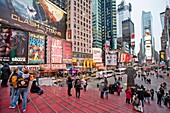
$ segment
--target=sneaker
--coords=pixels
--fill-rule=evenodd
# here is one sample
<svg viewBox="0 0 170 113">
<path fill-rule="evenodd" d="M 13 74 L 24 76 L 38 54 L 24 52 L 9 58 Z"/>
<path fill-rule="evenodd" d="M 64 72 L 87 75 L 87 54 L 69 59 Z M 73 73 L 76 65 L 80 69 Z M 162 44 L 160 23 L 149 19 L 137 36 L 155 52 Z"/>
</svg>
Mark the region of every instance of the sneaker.
<svg viewBox="0 0 170 113">
<path fill-rule="evenodd" d="M 10 106 L 8 107 L 14 109 L 16 107 L 14 106 Z"/>
<path fill-rule="evenodd" d="M 27 110 L 25 109 L 21 111 L 25 112 Z"/>
</svg>

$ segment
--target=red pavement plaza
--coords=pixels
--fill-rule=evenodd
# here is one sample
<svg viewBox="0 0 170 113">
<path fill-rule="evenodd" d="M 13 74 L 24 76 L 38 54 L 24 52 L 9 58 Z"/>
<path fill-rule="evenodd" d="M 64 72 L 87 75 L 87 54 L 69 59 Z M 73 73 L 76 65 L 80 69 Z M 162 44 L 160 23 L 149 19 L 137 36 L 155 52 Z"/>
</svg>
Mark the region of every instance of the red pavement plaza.
<svg viewBox="0 0 170 113">
<path fill-rule="evenodd" d="M 85 92 L 81 90 L 81 96 L 79 99 L 75 97 L 75 91 L 76 90 L 72 89 L 72 95 L 71 97 L 67 95 L 67 87 L 62 87 L 46 86 L 42 86 L 43 91 L 44 89 L 44 93 L 40 96 L 36 94 L 33 94 L 29 93 L 30 102 L 27 104 L 27 108 L 26 113 L 138 113 L 132 109 L 132 105 L 130 103 L 130 105 L 125 103 L 125 95 L 123 92 L 120 97 L 115 94 L 113 95 L 109 94 L 109 98 L 108 100 L 104 99 L 100 99 L 100 94 L 99 90 L 95 88 L 91 89 L 89 89 Z M 18 107 L 14 109 L 9 109 L 9 88 L 4 88 L 0 87 L 0 92 L 1 90 L 0 97 L 0 112 L 3 113 L 21 113 L 21 105 Z M 170 110 L 164 107 L 159 107 L 154 100 L 153 102 L 152 100 L 151 104 L 145 104 L 145 113 L 169 113 L 170 111 Z"/>
</svg>

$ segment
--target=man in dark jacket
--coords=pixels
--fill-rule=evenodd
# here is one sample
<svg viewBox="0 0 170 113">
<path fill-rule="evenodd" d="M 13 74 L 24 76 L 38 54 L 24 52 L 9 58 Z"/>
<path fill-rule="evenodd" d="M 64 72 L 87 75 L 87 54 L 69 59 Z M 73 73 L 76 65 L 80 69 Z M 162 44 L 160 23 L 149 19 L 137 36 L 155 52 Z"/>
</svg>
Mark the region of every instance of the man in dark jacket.
<svg viewBox="0 0 170 113">
<path fill-rule="evenodd" d="M 144 109 L 144 95 L 145 93 L 143 89 L 142 88 L 138 88 L 140 89 L 137 89 L 137 95 L 138 99 L 142 102 L 142 106 Z"/>
<path fill-rule="evenodd" d="M 7 63 L 5 64 L 4 65 L 1 69 L 2 73 L 2 78 L 1 76 L 2 80 L 1 86 L 4 87 L 8 87 L 7 83 L 10 76 L 11 72 L 9 65 Z"/>
<path fill-rule="evenodd" d="M 71 94 L 72 83 L 72 79 L 70 75 L 69 75 L 66 81 L 66 82 L 68 86 L 68 90 L 67 91 L 69 96 L 73 96 Z"/>
</svg>

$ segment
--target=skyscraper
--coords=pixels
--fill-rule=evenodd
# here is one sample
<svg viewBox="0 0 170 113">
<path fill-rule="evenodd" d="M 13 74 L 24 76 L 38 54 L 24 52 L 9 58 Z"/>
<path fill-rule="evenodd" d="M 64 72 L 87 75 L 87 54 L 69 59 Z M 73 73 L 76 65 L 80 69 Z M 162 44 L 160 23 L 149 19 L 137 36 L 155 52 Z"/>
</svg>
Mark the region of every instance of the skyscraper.
<svg viewBox="0 0 170 113">
<path fill-rule="evenodd" d="M 78 61 L 77 62 L 78 67 L 79 65 L 82 66 L 83 60 L 86 58 L 92 58 L 92 22 L 92 10 L 91 6 L 92 4 L 92 0 L 68 0 L 67 3 L 67 29 L 66 40 L 72 42 L 73 58 L 74 58 Z"/>
<path fill-rule="evenodd" d="M 106 41 L 106 40 L 110 42 L 110 49 L 112 50 L 117 48 L 117 44 L 116 40 L 117 36 L 117 32 L 116 17 L 116 0 L 101 0 L 101 7 L 102 5 L 101 11 L 102 17 L 101 15 L 102 19 L 102 41 L 103 47 L 104 45 Z"/>
<path fill-rule="evenodd" d="M 102 23 L 101 18 L 102 20 L 101 15 L 101 6 L 102 8 L 101 4 L 101 0 L 92 0 L 92 29 L 93 33 L 92 31 L 93 35 L 93 47 L 98 48 L 102 48 Z"/>
<path fill-rule="evenodd" d="M 156 50 L 153 50 L 153 39 L 152 24 L 152 15 L 150 11 L 148 12 L 142 11 L 142 46 L 143 44 L 142 48 L 142 52 L 141 50 L 143 56 L 141 57 L 147 59 L 152 60 L 152 59 L 154 56 L 153 52 Z M 145 38 L 144 40 L 146 34 L 146 30 L 148 34 L 149 32 L 150 37 L 151 38 L 147 39 L 147 42 Z M 149 56 L 146 54 L 146 52 L 147 54 L 149 50 Z M 147 48 L 145 47 L 149 47 L 149 49 Z"/>
<path fill-rule="evenodd" d="M 118 11 L 117 9 L 118 15 L 117 22 L 118 24 L 117 29 L 117 33 L 118 37 L 122 37 L 122 22 L 126 20 L 131 19 L 131 15 L 132 7 L 130 3 L 129 4 L 125 4 L 127 3 L 123 0 L 122 1 L 118 6 Z"/>
</svg>

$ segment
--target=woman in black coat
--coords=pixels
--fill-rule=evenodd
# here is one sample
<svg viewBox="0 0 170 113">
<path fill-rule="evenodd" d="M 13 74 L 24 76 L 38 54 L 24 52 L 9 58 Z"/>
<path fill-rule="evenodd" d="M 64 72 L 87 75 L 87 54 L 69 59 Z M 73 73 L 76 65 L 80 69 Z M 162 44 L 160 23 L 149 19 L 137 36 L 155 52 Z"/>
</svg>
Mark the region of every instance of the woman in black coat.
<svg viewBox="0 0 170 113">
<path fill-rule="evenodd" d="M 32 93 L 37 93 L 41 90 L 40 87 L 39 88 L 36 84 L 36 81 L 33 81 L 32 84 L 30 91 Z"/>
</svg>

